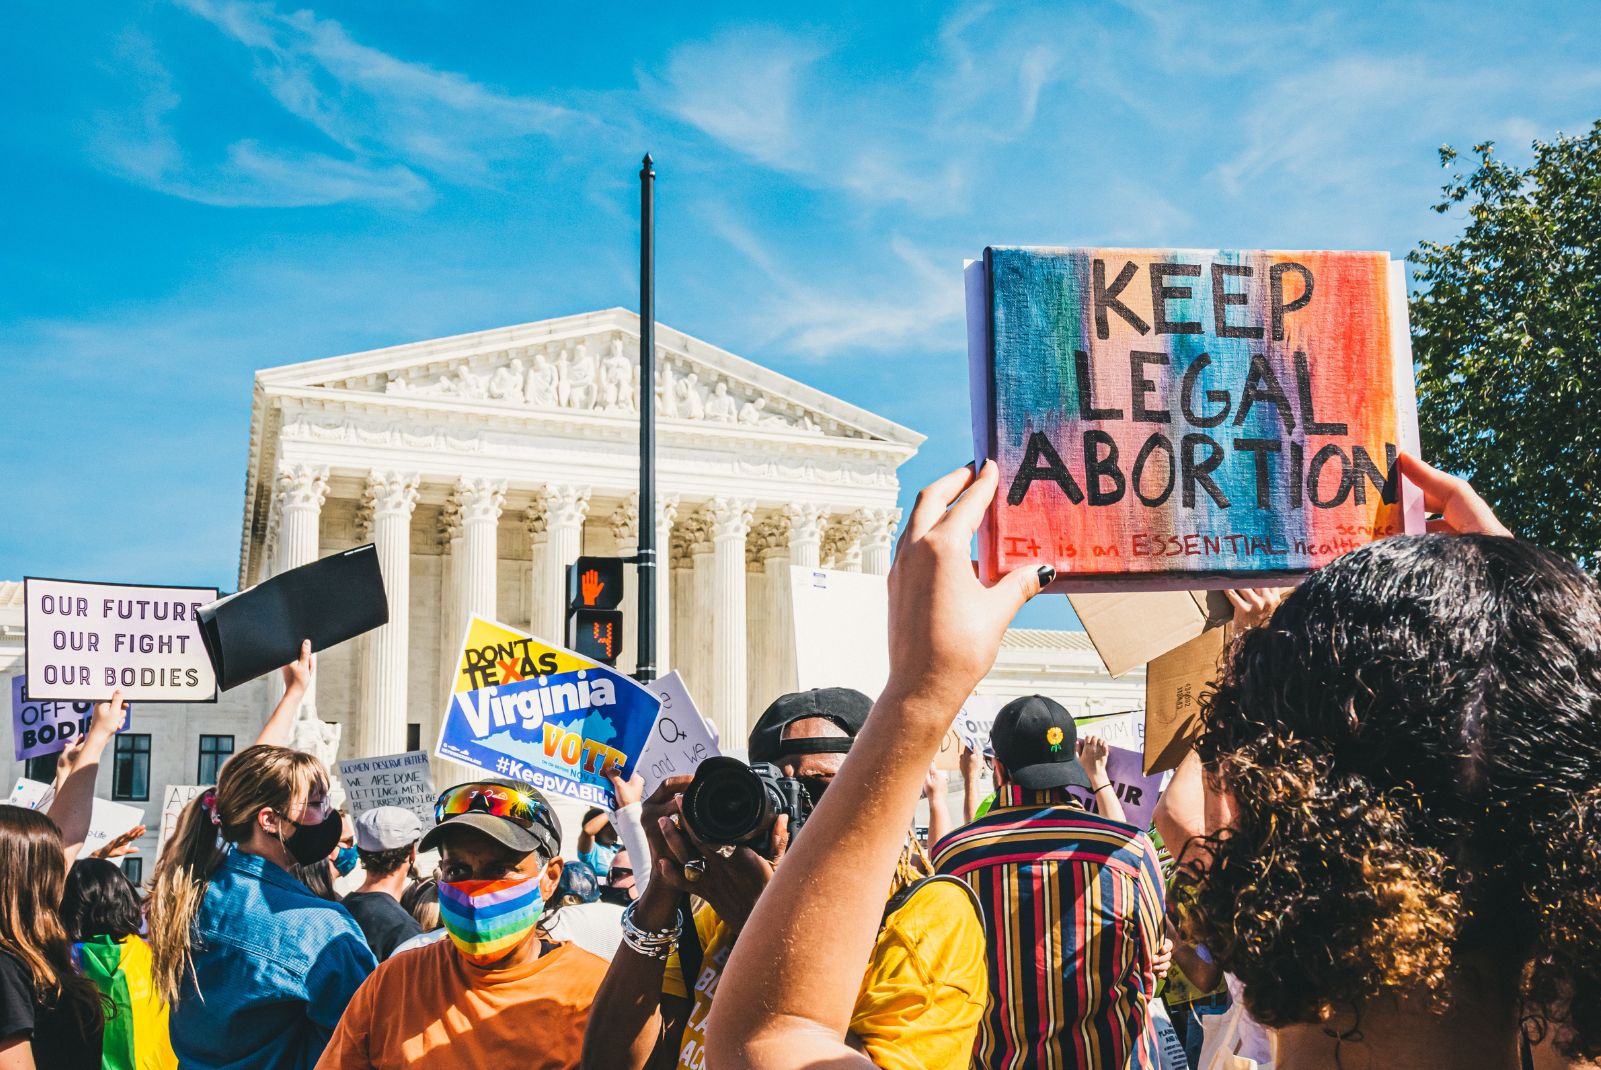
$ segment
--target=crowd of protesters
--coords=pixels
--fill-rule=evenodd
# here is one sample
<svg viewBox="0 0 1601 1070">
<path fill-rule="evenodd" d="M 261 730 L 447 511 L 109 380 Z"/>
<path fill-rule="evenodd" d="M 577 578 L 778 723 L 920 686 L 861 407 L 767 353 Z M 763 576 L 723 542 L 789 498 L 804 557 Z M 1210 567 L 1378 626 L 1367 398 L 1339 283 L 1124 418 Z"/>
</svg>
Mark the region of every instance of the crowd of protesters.
<svg viewBox="0 0 1601 1070">
<path fill-rule="evenodd" d="M 1601 1055 L 1601 590 L 1573 564 L 1511 537 L 1469 485 L 1406 456 L 1400 466 L 1435 515 L 1428 535 L 1391 537 L 1346 555 L 1287 592 L 1233 591 L 1237 630 L 1203 706 L 1200 736 L 1164 790 L 1150 828 L 1129 824 L 1107 774 L 1107 746 L 1047 696 L 1019 697 L 997 713 L 987 750 L 962 754 L 963 820 L 952 820 L 932 758 L 959 708 L 990 668 L 1012 615 L 1054 577 L 1050 565 L 1020 570 L 986 588 L 969 567 L 969 542 L 997 484 L 993 465 L 956 471 L 919 494 L 890 573 L 890 680 L 877 701 L 842 687 L 780 696 L 755 720 L 747 751 L 805 799 L 738 843 L 703 839 L 684 800 L 692 778 L 669 778 L 652 792 L 609 769 L 618 807 L 586 813 L 568 858 L 556 810 L 533 788 L 490 778 L 441 791 L 431 830 L 404 808 L 340 815 L 322 762 L 287 746 L 287 726 L 314 670 L 308 646 L 285 672 L 285 696 L 254 745 L 229 759 L 214 786 L 185 807 L 145 889 L 136 889 L 114 862 L 122 841 L 82 859 L 96 770 L 124 714 L 119 696 L 96 707 L 83 741 L 63 754 L 49 812 L 0 805 L 0 1068 L 581 1068 L 588 1070 L 1166 1068 L 1573 1067 Z M 913 827 L 919 798 L 929 800 L 927 841 Z"/>
</svg>

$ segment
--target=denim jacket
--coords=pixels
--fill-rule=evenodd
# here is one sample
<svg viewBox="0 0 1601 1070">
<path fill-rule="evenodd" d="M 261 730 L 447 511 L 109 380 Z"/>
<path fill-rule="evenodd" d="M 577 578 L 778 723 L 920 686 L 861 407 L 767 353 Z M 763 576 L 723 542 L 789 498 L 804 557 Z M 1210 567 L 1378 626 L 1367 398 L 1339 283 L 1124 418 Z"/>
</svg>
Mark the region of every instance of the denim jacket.
<svg viewBox="0 0 1601 1070">
<path fill-rule="evenodd" d="M 377 963 L 356 922 L 342 906 L 318 898 L 289 873 L 263 857 L 232 851 L 209 882 L 197 916 L 192 977 L 187 979 L 170 1017 L 171 1042 L 184 1070 L 308 1070 L 317 1062 L 349 1000 Z"/>
</svg>

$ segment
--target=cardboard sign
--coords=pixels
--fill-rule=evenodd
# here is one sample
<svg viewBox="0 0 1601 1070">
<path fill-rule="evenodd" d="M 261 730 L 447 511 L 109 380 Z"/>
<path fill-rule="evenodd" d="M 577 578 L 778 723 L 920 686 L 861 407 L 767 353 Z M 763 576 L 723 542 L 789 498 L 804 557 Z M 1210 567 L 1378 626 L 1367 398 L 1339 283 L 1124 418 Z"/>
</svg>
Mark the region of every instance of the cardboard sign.
<svg viewBox="0 0 1601 1070">
<path fill-rule="evenodd" d="M 18 675 L 12 678 L 12 703 L 15 758 L 20 761 L 51 753 L 56 753 L 77 742 L 87 732 L 95 703 L 89 702 L 68 702 L 35 701 L 26 694 L 26 675 Z M 132 704 L 126 704 L 124 722 L 119 732 L 126 732 L 132 725 Z"/>
<path fill-rule="evenodd" d="M 542 791 L 560 793 L 590 804 L 614 808 L 615 801 L 602 769 L 611 762 L 619 766 L 624 777 L 631 775 L 661 706 L 657 697 L 620 672 L 501 624 L 475 616 L 469 619 L 435 753 L 437 757 L 470 765 L 494 776 L 522 781 Z"/>
<path fill-rule="evenodd" d="M 1123 807 L 1127 822 L 1143 830 L 1149 828 L 1162 787 L 1162 777 L 1158 775 L 1146 775 L 1143 770 L 1143 759 L 1140 751 L 1112 745 L 1108 750 L 1107 774 Z M 1091 809 L 1093 797 L 1091 793 L 1075 787 L 1067 789 Z"/>
<path fill-rule="evenodd" d="M 1204 690 L 1217 678 L 1220 659 L 1231 631 L 1227 626 L 1209 628 L 1190 641 L 1151 661 L 1147 667 L 1144 757 L 1146 773 L 1157 774 L 1176 768 L 1191 748 L 1199 733 L 1199 699 Z"/>
<path fill-rule="evenodd" d="M 297 660 L 303 640 L 310 639 L 313 651 L 321 651 L 388 623 L 388 606 L 375 546 L 369 543 L 284 572 L 246 590 L 203 606 L 200 615 L 206 651 L 223 690 L 229 690 Z"/>
<path fill-rule="evenodd" d="M 177 825 L 183 810 L 191 801 L 209 789 L 210 785 L 167 785 L 164 790 L 156 859 L 159 859 L 169 838 L 176 832 Z"/>
<path fill-rule="evenodd" d="M 90 825 L 82 851 L 84 858 L 104 845 L 143 822 L 143 811 L 139 808 L 98 798 L 93 798 Z M 19 777 L 7 802 L 11 805 L 39 811 L 46 811 L 53 801 L 55 793 L 51 785 Z"/>
<path fill-rule="evenodd" d="M 424 833 L 434 826 L 434 804 L 436 795 L 427 751 L 418 750 L 391 755 L 346 760 L 338 762 L 338 774 L 345 788 L 347 802 L 354 817 L 377 807 L 396 806 L 413 811 L 421 821 Z"/>
<path fill-rule="evenodd" d="M 217 598 L 216 588 L 174 587 L 95 583 L 27 577 L 25 586 L 26 673 L 31 700 L 104 702 L 118 688 L 127 701 L 164 702 L 215 702 L 216 680 L 202 642 L 198 617 L 199 609 Z"/>
<path fill-rule="evenodd" d="M 1221 591 L 1175 591 L 1167 592 L 1083 593 L 1068 596 L 1071 604 L 1111 676 L 1118 677 L 1191 640 L 1208 626 L 1214 626 L 1232 618 L 1233 606 Z"/>
<path fill-rule="evenodd" d="M 889 677 L 887 577 L 877 575 L 791 566 L 791 599 L 797 687 L 801 690 L 830 687 L 851 687 L 876 700 Z"/>
<path fill-rule="evenodd" d="M 1372 539 L 1422 528 L 1421 495 L 1395 475 L 1395 455 L 1418 448 L 1403 269 L 1382 253 L 993 248 L 969 270 L 969 313 L 983 324 L 969 333 L 976 455 L 999 462 L 1000 490 L 980 533 L 980 573 L 991 579 L 1015 567 L 1048 560 L 1057 566 L 1057 591 L 1219 588 L 1303 574 Z"/>
<path fill-rule="evenodd" d="M 701 762 L 720 753 L 715 735 L 710 725 L 699 712 L 677 672 L 672 672 L 644 686 L 660 701 L 660 710 L 638 760 L 637 768 L 644 780 L 644 792 L 647 798 L 663 780 L 670 777 L 692 775 Z"/>
</svg>

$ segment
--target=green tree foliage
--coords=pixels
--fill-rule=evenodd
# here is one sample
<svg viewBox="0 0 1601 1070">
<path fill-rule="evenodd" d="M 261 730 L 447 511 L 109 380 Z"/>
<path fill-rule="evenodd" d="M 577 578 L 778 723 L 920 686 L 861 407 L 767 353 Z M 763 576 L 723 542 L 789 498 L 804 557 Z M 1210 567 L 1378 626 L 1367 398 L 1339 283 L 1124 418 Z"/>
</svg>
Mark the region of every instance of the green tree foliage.
<svg viewBox="0 0 1601 1070">
<path fill-rule="evenodd" d="M 1587 134 L 1534 143 L 1534 162 L 1524 170 L 1495 158 L 1493 142 L 1473 147 L 1477 165 L 1470 174 L 1453 173 L 1436 212 L 1465 208 L 1468 224 L 1455 242 L 1424 242 L 1410 257 L 1420 288 L 1410 305 L 1418 383 L 1422 445 L 1428 458 L 1469 478 L 1513 531 L 1594 567 L 1601 561 L 1601 225 L 1601 124 L 1599 120 Z M 1455 168 L 1459 155 L 1449 145 L 1439 150 L 1443 167 Z"/>
</svg>

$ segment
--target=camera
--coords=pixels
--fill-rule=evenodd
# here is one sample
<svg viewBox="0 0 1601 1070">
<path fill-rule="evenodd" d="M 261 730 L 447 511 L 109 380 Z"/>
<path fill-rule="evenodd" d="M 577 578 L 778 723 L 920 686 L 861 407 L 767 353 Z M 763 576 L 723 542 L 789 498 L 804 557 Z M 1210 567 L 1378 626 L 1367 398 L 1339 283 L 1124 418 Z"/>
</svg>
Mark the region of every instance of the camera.
<svg viewBox="0 0 1601 1070">
<path fill-rule="evenodd" d="M 792 837 L 810 815 L 815 801 L 801 780 L 784 776 L 777 767 L 766 763 L 750 765 L 732 757 L 715 756 L 702 761 L 682 799 L 682 814 L 690 830 L 702 842 L 719 845 L 746 845 L 764 851 L 770 845 L 769 834 L 779 814 L 788 816 L 788 831 Z"/>
</svg>

